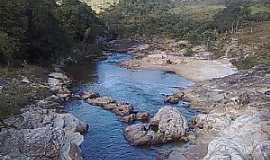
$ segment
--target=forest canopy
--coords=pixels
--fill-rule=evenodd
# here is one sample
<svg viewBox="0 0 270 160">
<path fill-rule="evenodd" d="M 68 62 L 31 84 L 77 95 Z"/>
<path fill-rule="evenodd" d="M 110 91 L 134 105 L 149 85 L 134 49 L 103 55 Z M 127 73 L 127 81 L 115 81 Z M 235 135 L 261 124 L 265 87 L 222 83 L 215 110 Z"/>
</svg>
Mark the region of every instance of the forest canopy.
<svg viewBox="0 0 270 160">
<path fill-rule="evenodd" d="M 103 26 L 102 22 L 96 17 L 96 15 L 89 6 L 77 0 L 63 0 L 57 4 L 55 0 L 6 0 L 0 2 L 0 63 L 9 65 L 23 62 L 34 63 L 47 62 L 45 61 L 55 62 L 69 56 L 76 56 L 77 52 L 74 52 L 75 49 L 79 49 L 82 43 L 95 43 L 96 35 L 98 35 L 98 28 Z"/>
</svg>

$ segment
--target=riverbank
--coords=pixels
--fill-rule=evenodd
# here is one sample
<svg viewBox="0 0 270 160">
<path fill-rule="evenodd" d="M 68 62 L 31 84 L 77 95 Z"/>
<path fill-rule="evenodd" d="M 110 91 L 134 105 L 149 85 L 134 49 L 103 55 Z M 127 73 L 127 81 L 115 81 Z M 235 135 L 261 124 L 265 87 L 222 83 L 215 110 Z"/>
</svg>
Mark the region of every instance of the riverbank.
<svg viewBox="0 0 270 160">
<path fill-rule="evenodd" d="M 200 148 L 206 151 L 194 159 L 200 159 L 209 160 L 229 158 L 236 159 L 245 159 L 264 160 L 269 159 L 270 154 L 269 149 L 270 144 L 269 140 L 270 134 L 269 130 L 270 126 L 270 112 L 269 108 L 270 96 L 270 85 L 269 66 L 259 66 L 248 70 L 242 71 L 236 74 L 225 77 L 202 82 L 196 84 L 190 88 L 184 91 L 184 95 L 182 100 L 188 101 L 192 106 L 204 112 L 196 116 L 194 120 L 195 136 L 193 140 L 195 145 L 190 150 L 182 154 L 188 159 L 193 156 L 193 151 Z M 171 151 L 171 156 L 167 159 L 174 159 L 178 152 L 177 150 Z"/>
<path fill-rule="evenodd" d="M 198 159 L 211 160 L 228 158 L 237 159 L 248 159 L 263 160 L 269 159 L 270 155 L 269 130 L 270 119 L 269 115 L 270 89 L 270 69 L 269 65 L 264 65 L 255 67 L 249 70 L 237 71 L 227 59 L 214 59 L 214 55 L 206 50 L 204 46 L 198 46 L 192 47 L 188 42 L 182 41 L 178 42 L 172 41 L 167 42 L 161 40 L 160 42 L 154 41 L 146 44 L 142 42 L 135 45 L 130 46 L 127 50 L 134 54 L 134 59 L 122 62 L 120 65 L 131 69 L 162 69 L 166 71 L 175 73 L 197 82 L 194 86 L 184 91 L 180 91 L 172 96 L 172 100 L 179 99 L 191 104 L 192 107 L 197 109 L 202 112 L 194 118 L 193 124 L 194 134 L 190 134 L 190 140 L 192 144 L 186 149 L 176 147 L 161 154 L 164 159 L 172 160 L 179 159 Z M 192 56 L 188 54 L 187 47 L 192 49 Z M 182 49 L 178 50 L 176 46 L 180 45 Z"/>
<path fill-rule="evenodd" d="M 179 41 L 171 40 L 167 39 L 163 40 L 154 39 L 154 40 L 139 41 L 132 43 L 131 42 L 122 44 L 118 41 L 117 48 L 123 50 L 120 46 L 126 47 L 129 45 L 127 51 L 133 53 L 134 59 L 123 61 L 120 65 L 127 68 L 134 69 L 160 69 L 168 72 L 172 72 L 185 77 L 186 78 L 193 81 L 200 81 L 223 77 L 236 73 L 238 69 L 231 64 L 230 60 L 225 58 L 215 59 L 214 54 L 207 50 L 206 46 L 201 45 L 193 46 L 187 41 Z"/>
<path fill-rule="evenodd" d="M 67 87 L 70 83 L 69 78 L 62 73 L 58 68 L 56 72 L 51 72 L 47 69 L 35 66 L 23 66 L 25 67 L 13 69 L 9 68 L 5 75 L 1 74 L 1 99 L 0 152 L 0 159 L 75 159 L 81 159 L 80 149 L 79 147 L 83 140 L 83 134 L 88 130 L 88 125 L 79 120 L 71 114 L 65 112 L 63 104 L 71 97 L 71 93 Z"/>
</svg>

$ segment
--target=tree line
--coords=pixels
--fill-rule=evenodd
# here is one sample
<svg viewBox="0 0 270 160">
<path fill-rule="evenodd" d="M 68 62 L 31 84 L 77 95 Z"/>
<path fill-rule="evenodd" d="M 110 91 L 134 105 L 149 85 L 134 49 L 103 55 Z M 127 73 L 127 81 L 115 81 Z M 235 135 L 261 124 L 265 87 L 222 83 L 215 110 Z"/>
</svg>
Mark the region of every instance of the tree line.
<svg viewBox="0 0 270 160">
<path fill-rule="evenodd" d="M 118 4 L 107 9 L 103 14 L 103 18 L 111 32 L 119 35 L 119 37 L 149 36 L 154 35 L 164 35 L 175 38 L 186 39 L 196 42 L 209 41 L 215 40 L 218 33 L 231 32 L 235 32 L 245 26 L 264 21 L 270 20 L 270 12 L 267 11 L 267 8 L 270 9 L 270 3 L 267 1 L 254 2 L 253 0 L 224 0 L 223 4 L 225 8 L 220 10 L 212 16 L 212 18 L 197 21 L 192 14 L 192 12 L 197 10 L 193 8 L 193 11 L 187 13 L 185 9 L 177 13 L 171 11 L 176 7 L 182 6 L 184 9 L 189 7 L 192 9 L 192 5 L 181 4 L 179 1 L 165 0 L 121 0 Z M 256 5 L 265 6 L 266 10 L 262 10 Z M 197 13 L 199 18 L 201 13 Z M 257 12 L 252 11 L 257 9 Z"/>
<path fill-rule="evenodd" d="M 62 0 L 57 2 L 53 0 L 0 0 L 0 63 L 7 65 L 14 65 L 24 63 L 41 63 L 56 62 L 68 57 L 75 57 L 81 53 L 84 44 L 94 44 L 97 35 L 102 33 L 104 26 L 102 22 L 97 17 L 93 10 L 88 6 L 78 0 Z"/>
</svg>

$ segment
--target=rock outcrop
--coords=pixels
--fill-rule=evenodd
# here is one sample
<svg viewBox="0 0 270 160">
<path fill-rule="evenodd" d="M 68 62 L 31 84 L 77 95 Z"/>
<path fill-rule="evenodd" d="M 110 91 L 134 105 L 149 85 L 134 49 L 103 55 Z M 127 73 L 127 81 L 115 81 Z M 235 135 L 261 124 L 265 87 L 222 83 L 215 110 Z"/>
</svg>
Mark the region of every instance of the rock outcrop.
<svg viewBox="0 0 270 160">
<path fill-rule="evenodd" d="M 244 114 L 236 119 L 230 126 L 226 128 L 220 133 L 220 137 L 215 138 L 214 140 L 209 143 L 208 149 L 208 153 L 204 159 L 205 160 L 227 159 L 240 160 L 252 159 L 255 160 L 266 160 L 270 159 L 270 146 L 269 135 L 264 130 L 264 128 L 269 128 L 270 126 L 269 122 L 270 118 L 269 114 L 262 113 L 248 113 Z"/>
<path fill-rule="evenodd" d="M 270 131 L 269 132 L 270 124 L 270 112 L 269 107 L 270 98 L 269 94 L 270 90 L 270 65 L 261 65 L 245 71 L 240 71 L 239 73 L 222 78 L 215 79 L 198 83 L 192 87 L 184 91 L 184 99 L 187 98 L 192 105 L 191 106 L 203 111 L 195 117 L 195 133 L 196 137 L 195 142 L 198 144 L 208 145 L 208 149 L 207 153 L 197 155 L 195 159 L 213 160 L 220 159 L 247 160 L 245 159 L 262 160 L 270 159 L 269 145 Z M 188 157 L 194 153 L 189 153 L 192 149 L 186 153 L 183 153 L 184 156 Z"/>
<path fill-rule="evenodd" d="M 20 115 L 7 119 L 3 122 L 9 126 L 14 126 L 10 128 L 2 129 L 0 133 L 1 140 L 0 141 L 0 158 L 9 159 L 71 159 L 69 155 L 71 151 L 70 149 L 72 145 L 76 145 L 77 147 L 82 143 L 83 139 L 83 135 L 88 129 L 88 125 L 83 122 L 79 121 L 76 117 L 68 113 L 57 113 L 55 109 L 49 109 L 43 108 L 37 104 L 33 104 L 24 109 L 24 112 Z M 48 107 L 51 104 L 56 103 L 47 101 L 42 103 L 42 104 L 46 103 Z M 77 155 L 80 155 L 80 149 L 78 151 Z"/>
<path fill-rule="evenodd" d="M 125 134 L 126 138 L 131 144 L 136 145 L 151 145 L 162 144 L 173 141 L 181 140 L 181 138 L 185 136 L 186 132 L 186 130 L 188 127 L 187 121 L 180 111 L 179 111 L 175 108 L 170 106 L 166 106 L 162 108 L 161 108 L 157 114 L 153 117 L 149 123 L 137 124 L 132 125 L 128 126 L 125 130 Z"/>
<path fill-rule="evenodd" d="M 54 73 L 50 73 L 48 77 L 48 83 L 50 90 L 51 91 L 56 94 L 56 95 L 64 100 L 68 100 L 70 98 L 71 94 L 71 93 L 67 87 L 71 82 L 69 78 L 64 74 L 59 72 L 52 72 Z"/>
<path fill-rule="evenodd" d="M 48 83 L 50 89 L 55 94 L 49 97 L 39 101 L 37 103 L 29 105 L 23 108 L 20 115 L 10 117 L 2 121 L 8 127 L 0 129 L 0 159 L 10 160 L 17 159 L 23 159 L 58 160 L 82 160 L 79 146 L 83 140 L 83 134 L 87 132 L 88 128 L 88 124 L 82 122 L 71 114 L 64 112 L 62 104 L 66 98 L 71 96 L 70 91 L 66 88 L 70 81 L 63 73 L 53 73 L 49 75 Z M 69 96 L 62 96 L 65 94 Z"/>
<path fill-rule="evenodd" d="M 175 104 L 179 103 L 181 101 L 189 102 L 189 99 L 184 96 L 186 95 L 182 92 L 178 92 L 180 93 L 176 93 L 172 95 L 166 96 L 165 101 L 166 103 Z"/>
</svg>

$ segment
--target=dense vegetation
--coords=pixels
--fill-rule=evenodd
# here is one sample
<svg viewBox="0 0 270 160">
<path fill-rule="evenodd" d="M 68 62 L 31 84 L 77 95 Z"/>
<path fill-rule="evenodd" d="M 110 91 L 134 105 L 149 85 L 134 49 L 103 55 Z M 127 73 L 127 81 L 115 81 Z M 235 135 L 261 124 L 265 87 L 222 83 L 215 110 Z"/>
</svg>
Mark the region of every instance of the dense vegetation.
<svg viewBox="0 0 270 160">
<path fill-rule="evenodd" d="M 87 54 L 96 50 L 95 45 L 96 36 L 100 34 L 106 30 L 103 24 L 90 7 L 78 0 L 63 0 L 56 3 L 55 0 L 11 0 L 0 2 L 0 63 L 3 64 L 37 63 L 49 61 L 58 62 L 64 58 L 71 57 L 78 57 L 78 55 Z M 241 29 L 248 26 L 252 29 L 253 25 L 263 21 L 270 20 L 270 5 L 268 1 L 257 3 L 240 0 L 235 1 L 229 0 L 225 1 L 210 1 L 205 0 L 206 4 L 200 1 L 199 5 L 194 3 L 184 3 L 180 0 L 109 0 L 110 4 L 101 15 L 107 26 L 110 32 L 120 37 L 153 36 L 165 36 L 180 39 L 185 39 L 197 43 L 203 42 L 211 46 L 212 42 L 216 40 L 219 33 L 236 32 Z M 113 2 L 117 2 L 115 5 L 111 6 Z M 93 3 L 98 1 L 90 1 Z"/>
<path fill-rule="evenodd" d="M 217 3 L 204 5 L 180 3 L 179 1 L 165 0 L 121 0 L 118 4 L 109 8 L 103 13 L 103 17 L 112 32 L 118 33 L 122 37 L 144 36 L 155 35 L 164 35 L 175 38 L 184 39 L 188 39 L 195 42 L 207 42 L 216 40 L 217 32 L 221 33 L 228 32 L 234 32 L 244 26 L 249 25 L 261 21 L 270 20 L 269 7 L 269 2 L 256 3 L 242 0 L 235 1 L 231 0 L 226 1 L 222 1 L 222 3 Z"/>
<path fill-rule="evenodd" d="M 231 37 L 238 39 L 238 45 L 247 46 L 248 50 L 247 54 L 242 54 L 242 47 L 237 51 L 233 50 L 228 57 L 230 58 L 237 59 L 234 64 L 240 68 L 249 68 L 255 65 L 265 63 L 270 63 L 270 2 L 267 0 L 255 0 L 262 2 L 258 3 L 248 1 L 238 0 L 225 0 L 220 3 L 220 0 L 201 0 L 206 3 L 181 3 L 180 0 L 109 0 L 110 5 L 106 5 L 107 9 L 98 17 L 94 11 L 88 6 L 78 0 L 63 0 L 55 2 L 55 0 L 0 0 L 0 65 L 13 65 L 25 63 L 42 64 L 61 62 L 63 59 L 81 57 L 92 54 L 97 50 L 96 45 L 96 40 L 99 35 L 107 34 L 107 30 L 120 38 L 130 37 L 135 38 L 158 36 L 163 36 L 171 38 L 189 40 L 194 43 L 206 43 L 210 49 L 217 50 L 216 55 L 223 56 L 225 51 L 228 47 L 226 45 L 231 42 Z M 32 65 L 24 65 L 19 68 L 0 68 L 0 120 L 14 114 L 19 113 L 20 108 L 29 103 L 35 100 L 44 98 L 49 94 L 48 90 L 45 86 L 48 72 L 43 68 Z M 36 85 L 30 85 L 27 83 L 22 83 L 23 77 L 27 77 Z M 100 4 L 100 0 L 92 0 Z M 112 6 L 113 2 L 119 2 Z M 186 54 L 192 55 L 191 51 Z"/>
<path fill-rule="evenodd" d="M 81 53 L 83 43 L 95 43 L 96 36 L 100 27 L 102 27 L 102 23 L 97 18 L 95 14 L 89 6 L 76 0 L 64 0 L 60 3 L 53 0 L 11 0 L 5 1 L 1 0 L 0 3 L 0 60 L 2 64 L 19 64 L 23 62 L 30 63 L 51 62 L 55 62 L 67 57 Z"/>
</svg>

